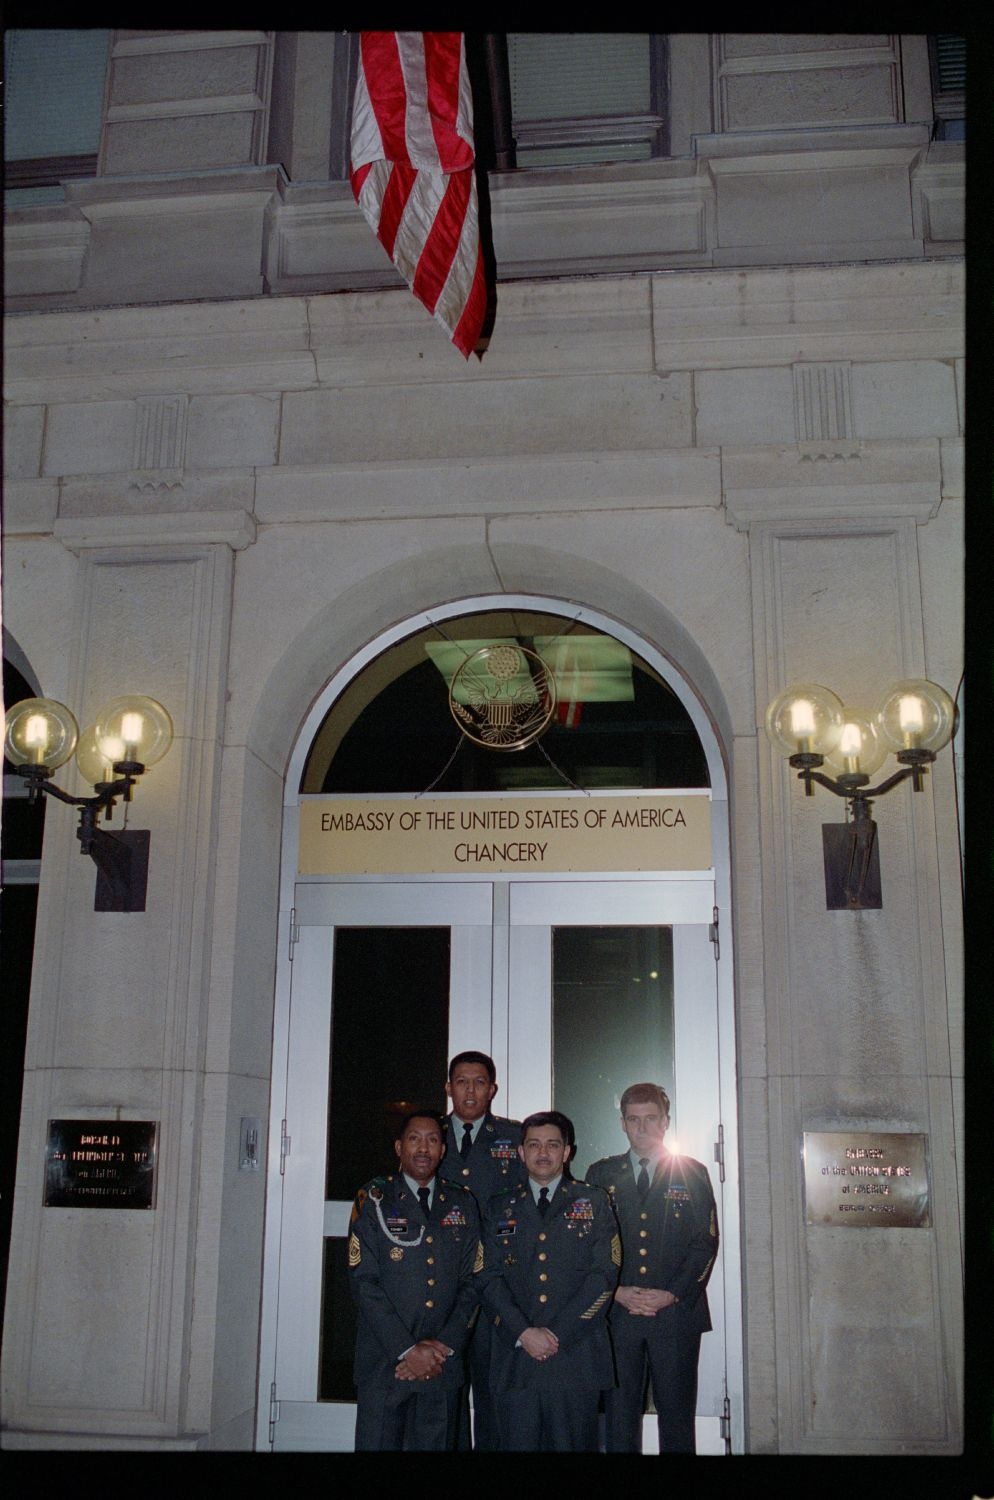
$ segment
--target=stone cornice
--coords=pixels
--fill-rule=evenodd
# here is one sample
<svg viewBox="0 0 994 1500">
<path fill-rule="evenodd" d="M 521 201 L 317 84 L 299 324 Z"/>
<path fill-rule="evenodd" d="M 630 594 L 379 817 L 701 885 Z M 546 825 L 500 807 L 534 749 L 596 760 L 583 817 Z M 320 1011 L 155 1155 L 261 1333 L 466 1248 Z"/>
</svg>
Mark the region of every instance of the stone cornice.
<svg viewBox="0 0 994 1500">
<path fill-rule="evenodd" d="M 955 359 L 964 353 L 963 266 L 954 259 L 911 264 L 665 272 L 646 277 L 621 276 L 501 287 L 497 332 L 484 363 L 460 361 L 407 290 L 310 297 L 275 297 L 76 312 L 25 312 L 7 319 L 5 344 L 7 400 L 20 405 L 120 398 L 160 392 L 290 391 L 357 383 L 481 382 L 583 371 L 671 371 L 781 365 L 813 360 Z"/>
<path fill-rule="evenodd" d="M 236 551 L 252 545 L 256 537 L 256 519 L 246 511 L 222 511 L 100 516 L 56 520 L 53 529 L 54 535 L 67 549 L 75 554 L 135 549 L 155 555 L 180 549 L 223 543 Z"/>
</svg>

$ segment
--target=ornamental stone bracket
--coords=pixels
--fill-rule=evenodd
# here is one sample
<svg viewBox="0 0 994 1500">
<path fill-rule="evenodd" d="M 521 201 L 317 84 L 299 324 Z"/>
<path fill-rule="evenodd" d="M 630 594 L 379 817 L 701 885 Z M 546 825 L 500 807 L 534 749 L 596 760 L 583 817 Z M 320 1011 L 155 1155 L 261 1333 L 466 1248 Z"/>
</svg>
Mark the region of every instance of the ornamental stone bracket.
<svg viewBox="0 0 994 1500">
<path fill-rule="evenodd" d="M 940 451 L 938 439 L 900 444 L 865 443 L 853 454 L 838 453 L 830 466 L 812 462 L 802 446 L 722 450 L 722 487 L 727 518 L 740 531 L 749 531 L 756 523 L 781 522 L 871 521 L 909 516 L 920 525 L 936 517 L 942 498 Z"/>
<path fill-rule="evenodd" d="M 859 458 L 861 449 L 854 426 L 850 361 L 798 364 L 793 365 L 796 425 L 800 458 L 809 461 Z"/>
<path fill-rule="evenodd" d="M 139 491 L 153 493 L 182 489 L 184 480 L 184 464 L 189 400 L 187 395 L 180 395 L 139 398 L 136 404 L 134 444 L 134 469 L 130 478 L 130 487 Z"/>
</svg>

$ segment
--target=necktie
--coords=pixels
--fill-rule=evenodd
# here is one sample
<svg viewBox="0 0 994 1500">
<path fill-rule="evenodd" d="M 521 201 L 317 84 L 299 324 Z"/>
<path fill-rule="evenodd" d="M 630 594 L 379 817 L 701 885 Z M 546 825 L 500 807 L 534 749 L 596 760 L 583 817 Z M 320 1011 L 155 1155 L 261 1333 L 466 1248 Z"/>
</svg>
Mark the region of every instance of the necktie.
<svg viewBox="0 0 994 1500">
<path fill-rule="evenodd" d="M 639 1161 L 640 1170 L 637 1178 L 637 1190 L 640 1200 L 644 1199 L 648 1192 L 649 1188 L 649 1177 L 647 1169 L 649 1158 L 640 1158 Z"/>
<path fill-rule="evenodd" d="M 430 1195 L 428 1187 L 420 1187 L 418 1190 L 418 1197 L 421 1208 L 426 1218 L 430 1216 Z"/>
<path fill-rule="evenodd" d="M 548 1188 L 543 1186 L 540 1190 L 539 1200 L 537 1205 L 539 1213 L 545 1217 L 549 1207 Z"/>
<path fill-rule="evenodd" d="M 472 1124 L 464 1124 L 463 1128 L 464 1132 L 459 1148 L 460 1157 L 465 1160 L 469 1153 L 472 1143 Z"/>
</svg>

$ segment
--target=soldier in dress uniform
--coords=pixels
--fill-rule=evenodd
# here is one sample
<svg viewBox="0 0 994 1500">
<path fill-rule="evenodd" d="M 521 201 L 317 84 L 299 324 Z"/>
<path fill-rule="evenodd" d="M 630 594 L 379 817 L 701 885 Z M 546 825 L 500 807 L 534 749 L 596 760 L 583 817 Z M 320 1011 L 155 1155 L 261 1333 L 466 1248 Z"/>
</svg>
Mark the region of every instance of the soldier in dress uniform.
<svg viewBox="0 0 994 1500">
<path fill-rule="evenodd" d="M 452 1112 L 446 1120 L 446 1152 L 439 1172 L 448 1181 L 459 1183 L 472 1191 L 482 1215 L 491 1197 L 524 1181 L 525 1173 L 516 1149 L 520 1140 L 520 1123 L 492 1115 L 491 1103 L 498 1090 L 495 1065 L 491 1057 L 479 1051 L 464 1051 L 451 1058 L 445 1090 L 452 1103 Z M 497 1446 L 497 1434 L 489 1383 L 490 1357 L 490 1328 L 488 1320 L 480 1318 L 472 1335 L 468 1354 L 469 1374 L 473 1395 L 473 1446 L 479 1451 L 493 1451 Z M 464 1390 L 458 1448 L 470 1448 L 470 1429 L 467 1394 Z"/>
<path fill-rule="evenodd" d="M 670 1117 L 669 1098 L 660 1086 L 647 1083 L 630 1086 L 621 1097 L 621 1124 L 631 1146 L 628 1152 L 596 1162 L 588 1171 L 588 1180 L 607 1189 L 620 1226 L 623 1257 L 621 1276 L 609 1317 L 619 1385 L 605 1396 L 607 1452 L 641 1452 L 646 1385 L 650 1378 L 657 1412 L 660 1453 L 694 1453 L 698 1363 L 701 1335 L 712 1327 L 705 1290 L 719 1245 L 714 1195 L 706 1166 L 694 1159 L 664 1151 L 663 1141 Z"/>
<path fill-rule="evenodd" d="M 463 1354 L 477 1308 L 473 1274 L 482 1261 L 479 1214 L 473 1196 L 465 1188 L 444 1182 L 437 1171 L 444 1152 L 443 1125 L 437 1114 L 419 1111 L 406 1117 L 395 1145 L 399 1172 L 374 1179 L 358 1192 L 353 1209 L 349 1253 L 350 1282 L 359 1313 L 354 1374 L 358 1397 L 355 1450 L 441 1450 L 455 1448 L 460 1391 L 465 1379 Z"/>
<path fill-rule="evenodd" d="M 604 1191 L 564 1175 L 574 1137 L 571 1121 L 556 1111 L 533 1114 L 523 1122 L 519 1154 L 528 1174 L 526 1184 L 490 1201 L 484 1220 L 484 1262 L 479 1278 L 482 1309 L 494 1328 L 491 1374 L 501 1451 L 598 1451 L 598 1394 L 615 1383 L 606 1314 L 618 1276 L 621 1248 L 609 1201 Z"/>
</svg>

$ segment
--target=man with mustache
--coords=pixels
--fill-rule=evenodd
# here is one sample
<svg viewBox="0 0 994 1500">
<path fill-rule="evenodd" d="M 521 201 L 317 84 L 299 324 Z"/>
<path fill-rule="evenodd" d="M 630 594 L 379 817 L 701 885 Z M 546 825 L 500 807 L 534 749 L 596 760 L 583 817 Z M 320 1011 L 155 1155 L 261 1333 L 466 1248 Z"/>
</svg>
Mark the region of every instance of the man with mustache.
<svg viewBox="0 0 994 1500">
<path fill-rule="evenodd" d="M 464 1381 L 463 1353 L 476 1311 L 473 1271 L 482 1261 L 479 1214 L 471 1192 L 442 1180 L 437 1171 L 444 1153 L 443 1124 L 433 1112 L 418 1111 L 406 1116 L 395 1144 L 399 1172 L 375 1178 L 358 1192 L 353 1209 L 349 1253 L 350 1283 L 359 1314 L 353 1379 L 358 1390 L 355 1451 L 446 1450 L 456 1446 L 460 1391 Z"/>
<path fill-rule="evenodd" d="M 565 1176 L 574 1138 L 572 1122 L 558 1111 L 531 1114 L 523 1123 L 518 1153 L 527 1172 L 526 1184 L 491 1201 L 485 1216 L 483 1268 L 478 1277 L 483 1312 L 491 1321 L 493 1334 L 491 1374 L 501 1451 L 598 1451 L 597 1417 L 599 1393 L 615 1383 L 606 1314 L 617 1279 L 621 1250 L 609 1201 L 602 1190 Z"/>
<path fill-rule="evenodd" d="M 609 1317 L 619 1385 L 605 1395 L 607 1452 L 641 1452 L 646 1385 L 650 1379 L 657 1412 L 660 1453 L 694 1453 L 698 1363 L 701 1334 L 712 1327 L 705 1288 L 719 1247 L 715 1203 L 708 1171 L 701 1162 L 665 1151 L 663 1141 L 670 1122 L 670 1099 L 659 1085 L 645 1083 L 629 1086 L 621 1096 L 621 1125 L 629 1141 L 630 1151 L 592 1164 L 587 1178 L 607 1191 L 617 1215 L 623 1252 L 622 1272 Z"/>
</svg>

